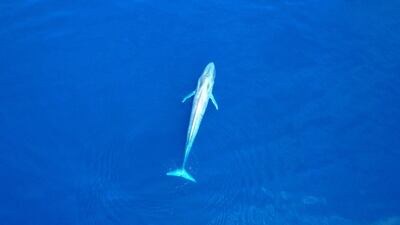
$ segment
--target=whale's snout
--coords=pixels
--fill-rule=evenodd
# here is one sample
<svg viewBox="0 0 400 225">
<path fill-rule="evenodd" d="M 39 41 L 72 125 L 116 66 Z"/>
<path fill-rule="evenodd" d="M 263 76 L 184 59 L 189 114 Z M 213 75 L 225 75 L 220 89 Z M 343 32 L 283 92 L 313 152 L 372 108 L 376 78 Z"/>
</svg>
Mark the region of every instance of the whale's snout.
<svg viewBox="0 0 400 225">
<path fill-rule="evenodd" d="M 215 64 L 212 62 L 210 62 L 206 67 L 203 73 L 204 75 L 211 76 L 215 76 Z"/>
</svg>

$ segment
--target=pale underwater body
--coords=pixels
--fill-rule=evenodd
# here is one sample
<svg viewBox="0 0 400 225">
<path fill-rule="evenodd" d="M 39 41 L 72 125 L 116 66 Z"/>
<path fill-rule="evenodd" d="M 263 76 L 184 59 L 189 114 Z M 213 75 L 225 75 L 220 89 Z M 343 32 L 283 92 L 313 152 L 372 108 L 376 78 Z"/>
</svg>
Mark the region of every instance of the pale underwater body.
<svg viewBox="0 0 400 225">
<path fill-rule="evenodd" d="M 185 153 L 183 163 L 181 168 L 168 172 L 167 175 L 172 176 L 177 176 L 191 181 L 196 183 L 196 181 L 186 170 L 185 166 L 194 141 L 199 129 L 200 125 L 208 104 L 210 98 L 218 111 L 218 105 L 212 93 L 215 77 L 215 66 L 213 62 L 210 62 L 206 67 L 198 80 L 198 82 L 196 90 L 187 95 L 181 102 L 184 102 L 191 97 L 194 96 L 191 114 L 190 120 L 188 128 L 187 137 L 185 148 Z"/>
</svg>

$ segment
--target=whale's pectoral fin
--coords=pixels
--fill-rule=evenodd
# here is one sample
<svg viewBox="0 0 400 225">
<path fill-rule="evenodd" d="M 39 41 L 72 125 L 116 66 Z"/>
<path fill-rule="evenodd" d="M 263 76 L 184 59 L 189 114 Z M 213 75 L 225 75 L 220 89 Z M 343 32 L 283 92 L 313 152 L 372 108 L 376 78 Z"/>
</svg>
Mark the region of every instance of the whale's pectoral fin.
<svg viewBox="0 0 400 225">
<path fill-rule="evenodd" d="M 195 95 L 195 92 L 197 91 L 192 91 L 192 92 L 188 94 L 188 95 L 183 98 L 182 103 L 183 103 L 188 99 Z"/>
<path fill-rule="evenodd" d="M 213 95 L 212 93 L 210 96 L 210 98 L 212 101 L 212 102 L 214 105 L 216 109 L 217 111 L 218 109 L 218 105 L 216 101 L 214 96 Z"/>
</svg>

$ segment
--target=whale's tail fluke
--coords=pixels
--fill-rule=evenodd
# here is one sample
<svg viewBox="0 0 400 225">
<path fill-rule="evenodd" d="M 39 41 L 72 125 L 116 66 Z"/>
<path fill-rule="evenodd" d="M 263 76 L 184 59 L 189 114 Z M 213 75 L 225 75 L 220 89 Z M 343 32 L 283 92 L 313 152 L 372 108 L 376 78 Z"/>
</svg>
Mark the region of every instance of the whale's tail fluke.
<svg viewBox="0 0 400 225">
<path fill-rule="evenodd" d="M 196 180 L 184 169 L 186 168 L 181 168 L 183 169 L 179 169 L 168 172 L 166 175 L 170 176 L 174 176 L 181 177 L 188 180 L 196 183 Z"/>
</svg>

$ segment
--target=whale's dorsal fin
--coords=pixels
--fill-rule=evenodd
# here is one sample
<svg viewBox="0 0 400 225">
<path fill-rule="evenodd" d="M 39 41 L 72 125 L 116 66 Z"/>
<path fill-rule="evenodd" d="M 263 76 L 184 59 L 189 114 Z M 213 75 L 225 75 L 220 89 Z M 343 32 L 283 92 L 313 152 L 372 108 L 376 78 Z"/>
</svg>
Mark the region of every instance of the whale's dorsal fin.
<svg viewBox="0 0 400 225">
<path fill-rule="evenodd" d="M 188 95 L 183 98 L 182 103 L 183 103 L 188 99 L 195 95 L 196 91 L 192 91 L 192 92 L 188 94 Z"/>
<path fill-rule="evenodd" d="M 213 95 L 212 93 L 210 96 L 210 98 L 216 109 L 217 111 L 218 109 L 218 105 L 216 101 L 214 96 Z"/>
</svg>

